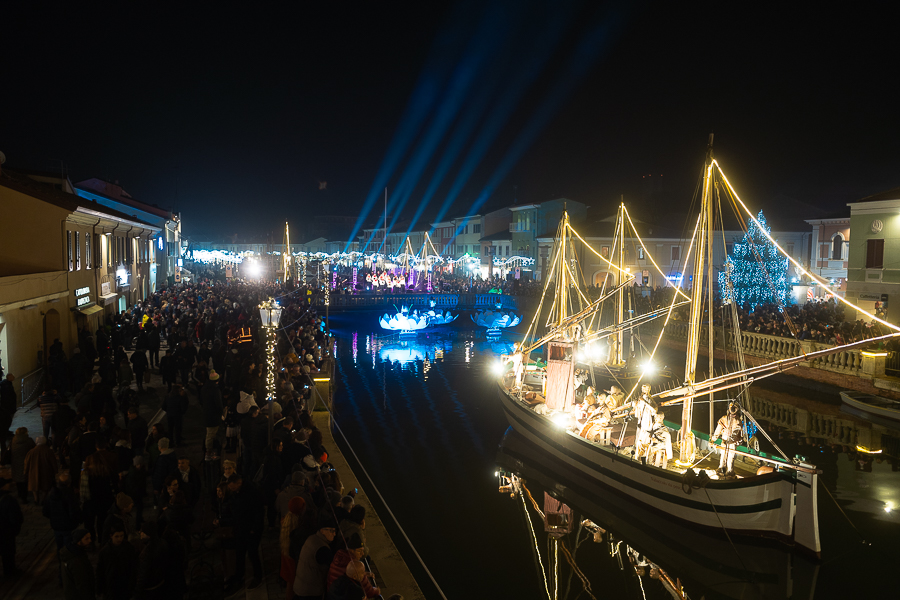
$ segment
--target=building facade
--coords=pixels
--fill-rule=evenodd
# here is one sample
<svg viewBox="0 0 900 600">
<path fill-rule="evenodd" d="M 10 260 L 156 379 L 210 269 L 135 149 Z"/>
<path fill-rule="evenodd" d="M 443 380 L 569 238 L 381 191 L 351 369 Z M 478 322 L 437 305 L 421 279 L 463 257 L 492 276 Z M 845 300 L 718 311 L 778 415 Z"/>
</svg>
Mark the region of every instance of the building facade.
<svg viewBox="0 0 900 600">
<path fill-rule="evenodd" d="M 851 208 L 846 299 L 873 314 L 878 308 L 885 312 L 887 321 L 896 324 L 900 323 L 900 310 L 891 308 L 892 301 L 896 307 L 900 297 L 894 298 L 900 291 L 900 207 L 900 188 L 896 188 L 847 204 Z"/>
</svg>

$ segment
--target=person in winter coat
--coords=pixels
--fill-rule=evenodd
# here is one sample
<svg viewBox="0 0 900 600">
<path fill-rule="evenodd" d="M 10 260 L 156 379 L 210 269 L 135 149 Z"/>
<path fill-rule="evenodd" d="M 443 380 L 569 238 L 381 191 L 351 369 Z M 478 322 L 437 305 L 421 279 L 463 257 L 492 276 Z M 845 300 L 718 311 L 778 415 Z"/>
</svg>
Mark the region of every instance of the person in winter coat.
<svg viewBox="0 0 900 600">
<path fill-rule="evenodd" d="M 144 379 L 144 375 L 149 367 L 149 362 L 144 349 L 134 350 L 130 360 L 133 366 L 134 374 L 138 390 L 143 392 Z"/>
<path fill-rule="evenodd" d="M 288 511 L 281 521 L 281 528 L 279 542 L 281 553 L 281 561 L 280 576 L 286 585 L 286 600 L 293 600 L 293 583 L 296 573 L 296 566 L 305 538 L 301 538 L 301 520 L 306 510 L 305 501 L 300 497 L 293 497 L 288 504 Z"/>
<path fill-rule="evenodd" d="M 9 430 L 18 405 L 17 397 L 13 383 L 15 379 L 14 375 L 10 373 L 0 383 L 0 444 L 4 444 L 9 435 Z"/>
<path fill-rule="evenodd" d="M 170 393 L 176 381 L 178 370 L 176 359 L 171 349 L 168 349 L 160 361 L 159 366 L 163 381 L 167 385 L 167 389 Z"/>
<path fill-rule="evenodd" d="M 118 363 L 118 385 L 122 388 L 128 388 L 134 380 L 134 372 L 126 357 L 121 359 Z"/>
<path fill-rule="evenodd" d="M 349 565 L 353 562 L 361 561 L 365 554 L 363 543 L 358 535 L 354 534 L 347 539 L 347 549 L 341 549 L 336 552 L 328 571 L 326 585 L 330 594 L 335 583 L 347 570 Z M 364 573 L 363 577 L 359 579 L 354 578 L 355 581 L 360 584 L 367 598 L 374 598 L 380 595 L 380 589 L 374 586 L 371 579 Z"/>
<path fill-rule="evenodd" d="M 135 541 L 139 538 L 138 529 L 135 525 L 134 504 L 133 500 L 126 494 L 121 492 L 117 494 L 115 503 L 110 509 L 104 521 L 101 536 L 102 543 L 107 543 L 114 527 L 121 527 L 126 534 L 126 540 Z"/>
<path fill-rule="evenodd" d="M 263 465 L 263 475 L 260 485 L 260 490 L 266 503 L 269 526 L 273 529 L 277 523 L 275 501 L 277 495 L 281 490 L 285 476 L 281 456 L 283 445 L 280 440 L 275 439 L 269 446 Z"/>
<path fill-rule="evenodd" d="M 189 403 L 187 392 L 181 385 L 175 385 L 164 399 L 161 408 L 166 413 L 167 423 L 167 428 L 171 435 L 171 439 L 176 447 L 183 445 L 183 419 L 188 409 Z"/>
<path fill-rule="evenodd" d="M 23 503 L 27 503 L 27 481 L 25 471 L 25 461 L 27 454 L 36 446 L 35 441 L 28 436 L 28 431 L 26 427 L 18 427 L 13 438 L 11 445 L 11 451 L 12 475 L 18 491 L 19 500 Z"/>
<path fill-rule="evenodd" d="M 151 367 L 156 366 L 160 366 L 160 358 L 159 354 L 161 342 L 159 331 L 157 327 L 153 326 L 149 326 L 149 330 L 145 329 L 147 332 L 147 342 L 149 353 L 149 362 Z"/>
<path fill-rule="evenodd" d="M 222 396 L 218 386 L 219 374 L 215 371 L 210 371 L 208 380 L 203 386 L 200 393 L 200 401 L 203 412 L 204 424 L 206 428 L 205 450 L 208 457 L 213 451 L 214 447 L 214 443 L 217 437 L 219 429 L 223 421 L 223 411 Z"/>
<path fill-rule="evenodd" d="M 262 568 L 259 552 L 259 546 L 264 525 L 264 505 L 261 495 L 251 482 L 243 480 L 240 474 L 235 473 L 229 477 L 228 488 L 231 493 L 231 516 L 233 521 L 224 525 L 232 525 L 235 545 L 235 566 L 234 575 L 225 582 L 225 595 L 229 595 L 244 585 L 245 567 L 246 558 L 250 559 L 254 574 L 248 589 L 253 589 L 262 584 Z"/>
<path fill-rule="evenodd" d="M 94 571 L 87 554 L 86 550 L 91 544 L 91 534 L 87 529 L 79 528 L 73 532 L 73 541 L 65 546 L 59 553 L 63 575 L 63 588 L 65 600 L 95 600 L 95 582 Z"/>
<path fill-rule="evenodd" d="M 97 593 L 107 600 L 127 600 L 132 597 L 136 583 L 138 559 L 138 552 L 128 540 L 122 524 L 116 523 L 111 528 L 103 546 L 99 554 L 96 572 L 96 579 Z"/>
<path fill-rule="evenodd" d="M 54 487 L 49 492 L 43 504 L 43 515 L 49 519 L 50 526 L 54 533 L 58 554 L 68 544 L 72 543 L 72 533 L 82 521 L 82 513 L 79 507 L 79 501 L 72 488 L 68 470 L 61 470 L 56 474 Z M 63 582 L 62 573 L 62 567 L 60 563 L 59 580 L 61 586 Z"/>
<path fill-rule="evenodd" d="M 160 454 L 154 465 L 152 477 L 152 485 L 155 492 L 160 492 L 164 485 L 167 477 L 177 469 L 177 458 L 173 450 L 169 446 L 169 438 L 161 438 L 158 442 L 158 446 Z"/>
<path fill-rule="evenodd" d="M 145 522 L 141 528 L 141 539 L 144 543 L 144 547 L 139 556 L 139 560 L 134 597 L 139 600 L 161 600 L 166 597 L 165 587 L 167 570 L 170 566 L 169 554 L 170 550 L 168 543 L 157 535 L 157 524 L 152 522 Z"/>
<path fill-rule="evenodd" d="M 4 576 L 9 577 L 18 573 L 15 565 L 16 545 L 16 537 L 19 535 L 24 518 L 19 504 L 11 491 L 12 485 L 12 480 L 8 478 L 9 474 L 9 469 L 4 469 L 0 474 L 0 555 L 2 561 Z"/>
<path fill-rule="evenodd" d="M 131 498 L 135 505 L 133 511 L 135 515 L 135 524 L 136 530 L 139 530 L 142 524 L 142 518 L 145 500 L 148 476 L 144 457 L 140 456 L 135 456 L 132 461 L 132 465 L 122 480 L 122 486 L 125 494 Z"/>
<path fill-rule="evenodd" d="M 128 409 L 127 414 L 127 419 L 126 427 L 131 435 L 131 445 L 136 455 L 141 455 L 144 450 L 148 432 L 147 421 L 139 415 L 137 409 L 133 407 Z"/>
<path fill-rule="evenodd" d="M 56 474 L 59 468 L 57 456 L 47 443 L 46 436 L 37 436 L 36 445 L 25 457 L 25 473 L 28 491 L 32 492 L 36 503 L 41 504 L 46 494 L 53 486 Z"/>
<path fill-rule="evenodd" d="M 294 594 L 303 597 L 322 597 L 326 590 L 326 576 L 333 558 L 330 545 L 334 540 L 337 530 L 337 524 L 332 520 L 321 520 L 317 527 L 317 532 L 309 537 L 304 543 L 299 556 L 293 588 Z"/>
</svg>

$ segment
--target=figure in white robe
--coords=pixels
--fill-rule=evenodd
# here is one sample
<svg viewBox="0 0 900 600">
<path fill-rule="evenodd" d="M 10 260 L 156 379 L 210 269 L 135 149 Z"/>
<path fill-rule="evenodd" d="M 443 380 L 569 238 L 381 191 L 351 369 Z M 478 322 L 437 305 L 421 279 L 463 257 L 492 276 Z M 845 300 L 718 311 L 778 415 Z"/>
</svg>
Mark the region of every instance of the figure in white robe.
<svg viewBox="0 0 900 600">
<path fill-rule="evenodd" d="M 738 415 L 738 406 L 735 402 L 731 402 L 728 409 L 728 413 L 719 419 L 715 430 L 710 439 L 711 441 L 721 437 L 723 446 L 720 450 L 720 461 L 718 472 L 723 475 L 730 476 L 734 475 L 733 466 L 735 454 L 735 448 L 741 437 L 741 421 Z"/>
<path fill-rule="evenodd" d="M 652 432 L 657 411 L 657 406 L 655 401 L 650 397 L 650 385 L 643 385 L 640 396 L 635 404 L 634 415 L 637 422 L 637 430 L 635 444 L 635 458 L 638 459 L 648 456 Z"/>
<path fill-rule="evenodd" d="M 651 434 L 649 462 L 653 465 L 663 469 L 667 469 L 668 460 L 671 460 L 673 455 L 671 439 L 671 433 L 664 424 L 664 414 L 661 412 L 657 412 L 654 418 L 654 428 Z"/>
</svg>

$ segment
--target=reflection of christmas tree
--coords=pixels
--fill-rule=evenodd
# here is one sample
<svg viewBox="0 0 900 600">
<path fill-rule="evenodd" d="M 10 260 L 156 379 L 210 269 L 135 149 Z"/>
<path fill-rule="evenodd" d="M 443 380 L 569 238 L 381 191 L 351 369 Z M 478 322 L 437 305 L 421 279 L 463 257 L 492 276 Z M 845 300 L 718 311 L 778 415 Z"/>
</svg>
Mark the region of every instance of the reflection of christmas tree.
<svg viewBox="0 0 900 600">
<path fill-rule="evenodd" d="M 741 306 L 747 305 L 752 312 L 758 304 L 772 302 L 782 306 L 790 302 L 790 288 L 787 275 L 788 261 L 768 239 L 758 225 L 754 222 L 750 222 L 748 231 L 741 242 L 735 243 L 731 255 L 727 257 L 724 272 L 719 274 L 719 286 L 725 303 L 735 301 Z M 771 232 L 761 210 L 756 218 L 767 234 Z M 730 277 L 731 285 L 727 285 L 726 277 Z"/>
</svg>

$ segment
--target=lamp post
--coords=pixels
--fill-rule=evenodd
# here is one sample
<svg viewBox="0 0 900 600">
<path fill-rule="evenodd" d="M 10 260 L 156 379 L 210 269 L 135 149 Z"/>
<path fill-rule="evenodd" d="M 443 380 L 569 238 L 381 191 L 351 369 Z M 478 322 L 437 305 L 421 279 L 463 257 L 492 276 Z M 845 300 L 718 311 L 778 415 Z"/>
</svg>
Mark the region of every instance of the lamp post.
<svg viewBox="0 0 900 600">
<path fill-rule="evenodd" d="M 272 409 L 275 396 L 275 372 L 276 368 L 275 357 L 275 349 L 276 331 L 279 325 L 282 309 L 271 296 L 267 301 L 260 304 L 259 308 L 262 325 L 266 333 L 267 364 L 266 373 L 266 399 L 268 410 L 268 437 L 270 444 L 273 436 L 274 414 Z"/>
</svg>

